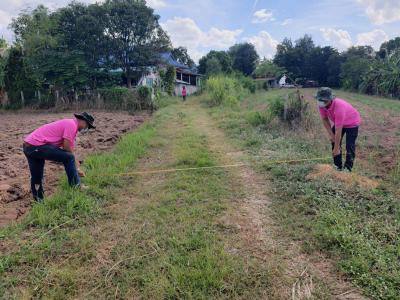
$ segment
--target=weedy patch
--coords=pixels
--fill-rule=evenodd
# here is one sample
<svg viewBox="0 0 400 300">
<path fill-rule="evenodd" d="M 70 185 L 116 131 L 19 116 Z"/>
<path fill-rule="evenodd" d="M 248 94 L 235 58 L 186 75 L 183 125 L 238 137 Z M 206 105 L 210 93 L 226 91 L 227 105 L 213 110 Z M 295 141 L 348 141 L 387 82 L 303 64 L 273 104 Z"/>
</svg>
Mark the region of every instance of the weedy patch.
<svg viewBox="0 0 400 300">
<path fill-rule="evenodd" d="M 329 143 L 324 135 L 322 126 L 317 120 L 317 110 L 311 117 L 312 121 L 306 131 L 303 127 L 292 128 L 271 124 L 264 126 L 263 112 L 254 109 L 260 105 L 260 95 L 256 95 L 253 104 L 250 98 L 242 106 L 240 111 L 214 108 L 210 111 L 222 128 L 241 145 L 252 154 L 260 172 L 264 173 L 271 182 L 270 196 L 273 201 L 273 206 L 278 221 L 282 226 L 282 233 L 302 243 L 304 251 L 310 254 L 321 251 L 332 257 L 339 272 L 347 275 L 365 294 L 377 299 L 397 299 L 400 293 L 399 240 L 400 226 L 400 204 L 395 193 L 397 184 L 391 179 L 396 177 L 396 167 L 378 182 L 363 175 L 374 174 L 381 166 L 376 158 L 362 154 L 369 151 L 363 149 L 363 130 L 360 137 L 362 157 L 371 157 L 370 162 L 357 158 L 355 174 L 336 174 L 312 163 L 306 163 L 291 165 L 268 165 L 268 161 L 273 160 L 312 157 L 320 157 L 330 153 Z M 350 100 L 360 106 L 360 101 L 398 111 L 400 103 L 390 100 L 381 99 L 380 104 L 373 104 L 371 98 L 366 99 L 355 94 L 345 94 L 350 96 Z M 274 91 L 273 97 L 266 92 L 264 101 L 270 109 L 282 110 L 282 105 L 273 104 L 278 91 Z M 376 143 L 382 142 L 376 136 Z M 385 151 L 381 146 L 380 151 Z"/>
</svg>

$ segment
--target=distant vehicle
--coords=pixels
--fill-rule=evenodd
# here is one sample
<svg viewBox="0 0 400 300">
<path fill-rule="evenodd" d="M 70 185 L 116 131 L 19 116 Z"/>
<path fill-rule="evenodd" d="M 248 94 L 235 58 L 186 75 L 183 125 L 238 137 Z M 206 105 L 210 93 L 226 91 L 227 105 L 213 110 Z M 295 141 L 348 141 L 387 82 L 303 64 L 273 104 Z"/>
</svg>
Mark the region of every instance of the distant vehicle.
<svg viewBox="0 0 400 300">
<path fill-rule="evenodd" d="M 285 84 L 282 84 L 281 83 L 280 88 L 297 88 L 298 86 L 294 84 L 293 84 L 283 83 Z"/>
<path fill-rule="evenodd" d="M 312 88 L 319 87 L 319 85 L 317 81 L 312 80 L 308 80 L 304 83 L 303 87 L 308 88 Z"/>
</svg>

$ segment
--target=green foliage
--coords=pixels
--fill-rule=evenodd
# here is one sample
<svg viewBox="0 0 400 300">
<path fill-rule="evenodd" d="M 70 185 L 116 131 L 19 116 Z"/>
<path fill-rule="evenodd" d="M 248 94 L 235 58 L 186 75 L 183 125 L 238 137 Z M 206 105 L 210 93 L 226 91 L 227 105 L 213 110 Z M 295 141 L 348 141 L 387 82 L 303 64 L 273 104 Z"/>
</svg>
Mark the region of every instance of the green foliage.
<svg viewBox="0 0 400 300">
<path fill-rule="evenodd" d="M 287 73 L 286 69 L 275 64 L 270 60 L 264 59 L 257 66 L 254 72 L 253 71 L 253 76 L 258 77 L 275 77 L 279 78 L 286 73 Z"/>
<path fill-rule="evenodd" d="M 189 68 L 193 68 L 195 65 L 195 63 L 191 58 L 187 51 L 187 48 L 183 47 L 177 47 L 179 48 L 174 48 L 171 52 L 173 58 L 180 63 L 181 63 L 189 67 Z"/>
<path fill-rule="evenodd" d="M 254 80 L 251 77 L 245 76 L 241 73 L 236 72 L 234 75 L 234 76 L 240 83 L 243 88 L 253 94 L 256 92 L 256 84 Z"/>
<path fill-rule="evenodd" d="M 175 86 L 176 75 L 176 71 L 175 67 L 171 66 L 169 66 L 165 69 L 167 70 L 161 69 L 160 72 L 161 83 L 164 90 L 168 95 L 173 95 Z"/>
<path fill-rule="evenodd" d="M 217 106 L 222 105 L 233 106 L 237 104 L 239 100 L 239 96 L 242 91 L 241 83 L 236 79 L 232 77 L 223 76 L 219 75 L 220 76 L 213 76 L 207 79 L 206 86 L 206 90 L 208 94 L 209 98 L 208 104 L 211 106 Z"/>
<path fill-rule="evenodd" d="M 229 54 L 232 59 L 232 65 L 233 69 L 243 73 L 244 75 L 249 76 L 253 73 L 256 68 L 257 63 L 259 59 L 257 52 L 253 44 L 247 43 L 243 43 L 241 44 L 237 44 L 233 46 L 229 49 Z"/>
<path fill-rule="evenodd" d="M 106 13 L 103 15 L 104 21 L 104 32 L 107 32 L 108 48 L 108 57 L 110 57 L 110 65 L 115 68 L 122 68 L 127 81 L 127 86 L 131 88 L 133 69 L 144 68 L 155 63 L 157 61 L 159 53 L 163 52 L 169 49 L 171 45 L 169 38 L 158 23 L 159 16 L 154 14 L 154 10 L 147 6 L 145 1 L 118 1 L 108 0 L 103 3 L 103 8 Z"/>
<path fill-rule="evenodd" d="M 371 64 L 366 72 L 362 78 L 362 81 L 359 87 L 361 91 L 368 94 L 377 95 L 400 98 L 400 51 L 383 60 L 378 60 Z"/>
<path fill-rule="evenodd" d="M 228 74 L 232 73 L 232 60 L 228 53 L 224 51 L 217 51 L 211 50 L 206 56 L 202 57 L 199 61 L 199 67 L 198 69 L 201 74 L 212 75 L 216 75 L 221 73 Z"/>
<path fill-rule="evenodd" d="M 122 87 L 114 87 L 110 88 L 106 88 L 98 89 L 97 91 L 101 96 L 104 102 L 104 108 L 108 109 L 117 110 L 117 109 L 132 110 L 137 107 L 138 100 L 138 96 L 134 90 Z"/>
<path fill-rule="evenodd" d="M 138 102 L 139 108 L 140 110 L 145 109 L 154 109 L 154 106 L 152 98 L 153 90 L 152 88 L 145 86 L 141 86 L 137 88 Z"/>
</svg>

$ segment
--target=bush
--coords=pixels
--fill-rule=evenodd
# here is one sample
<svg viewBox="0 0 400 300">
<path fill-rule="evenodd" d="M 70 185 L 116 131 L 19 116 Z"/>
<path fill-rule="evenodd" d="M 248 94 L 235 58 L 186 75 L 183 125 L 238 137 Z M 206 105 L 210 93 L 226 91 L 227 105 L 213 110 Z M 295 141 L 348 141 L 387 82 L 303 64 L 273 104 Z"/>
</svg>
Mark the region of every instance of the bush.
<svg viewBox="0 0 400 300">
<path fill-rule="evenodd" d="M 126 109 L 131 106 L 137 101 L 137 97 L 134 91 L 130 89 L 123 87 L 113 87 L 111 88 L 107 88 L 99 89 L 98 91 L 103 99 L 104 101 L 104 108 L 109 109 Z"/>
<path fill-rule="evenodd" d="M 278 117 L 281 121 L 286 123 L 292 126 L 299 125 L 300 123 L 304 123 L 306 127 L 311 124 L 308 124 L 311 119 L 309 109 L 308 103 L 305 102 L 302 95 L 297 91 L 289 94 L 286 100 L 279 98 L 274 99 L 271 103 L 268 109 L 268 112 L 271 118 Z"/>
<path fill-rule="evenodd" d="M 154 109 L 154 107 L 152 99 L 152 88 L 150 88 L 146 86 L 141 86 L 137 88 L 138 100 L 137 102 L 140 110 L 145 109 Z"/>
<path fill-rule="evenodd" d="M 210 106 L 229 105 L 235 105 L 238 103 L 239 97 L 241 93 L 241 85 L 239 81 L 235 78 L 219 75 L 217 76 L 213 76 L 208 79 L 206 83 L 206 90 L 210 98 L 209 99 L 208 103 Z"/>
<path fill-rule="evenodd" d="M 240 78 L 240 81 L 242 85 L 242 87 L 248 90 L 249 90 L 250 93 L 255 93 L 256 91 L 256 84 L 252 78 L 243 76 Z"/>
<path fill-rule="evenodd" d="M 271 118 L 271 114 L 267 113 L 269 112 L 250 111 L 252 112 L 248 112 L 245 117 L 248 123 L 253 126 L 256 127 L 262 125 L 266 125 L 270 122 Z"/>
</svg>

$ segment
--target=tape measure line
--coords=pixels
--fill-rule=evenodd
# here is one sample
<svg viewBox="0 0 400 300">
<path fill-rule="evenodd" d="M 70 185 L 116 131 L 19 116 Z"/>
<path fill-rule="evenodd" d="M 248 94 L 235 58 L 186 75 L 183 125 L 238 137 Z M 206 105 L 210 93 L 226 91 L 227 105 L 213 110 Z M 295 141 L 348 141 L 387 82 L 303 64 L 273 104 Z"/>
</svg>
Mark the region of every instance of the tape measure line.
<svg viewBox="0 0 400 300">
<path fill-rule="evenodd" d="M 215 169 L 234 168 L 239 167 L 255 165 L 257 163 L 239 163 L 235 164 L 230 164 L 211 166 L 198 167 L 178 168 L 165 169 L 153 170 L 145 170 L 125 173 L 121 173 L 113 174 L 113 176 L 127 177 L 132 176 L 152 174 L 157 174 L 168 173 L 188 171 L 202 170 Z M 257 164 L 264 165 L 269 165 L 300 162 L 313 161 L 322 161 L 327 160 L 332 158 L 330 157 L 318 157 L 316 158 L 295 159 L 291 160 L 282 160 L 259 163 Z"/>
</svg>

